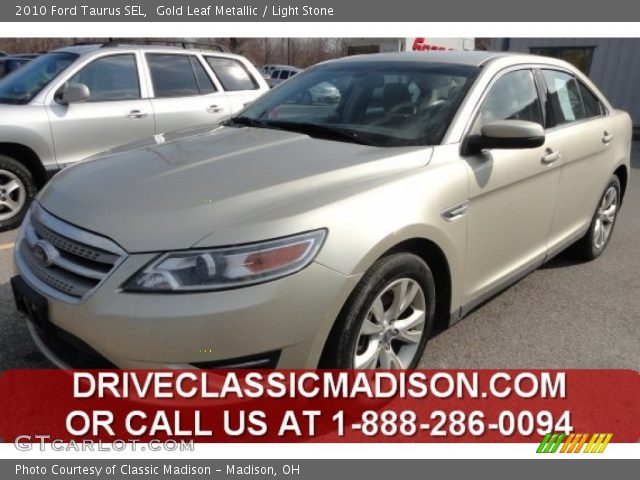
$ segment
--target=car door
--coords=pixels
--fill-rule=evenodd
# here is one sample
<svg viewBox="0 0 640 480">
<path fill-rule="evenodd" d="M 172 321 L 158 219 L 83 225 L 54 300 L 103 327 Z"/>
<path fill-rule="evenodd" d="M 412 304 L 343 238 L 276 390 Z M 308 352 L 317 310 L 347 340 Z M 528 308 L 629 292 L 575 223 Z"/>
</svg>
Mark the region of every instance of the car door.
<svg viewBox="0 0 640 480">
<path fill-rule="evenodd" d="M 138 59 L 135 52 L 102 55 L 73 72 L 46 97 L 47 108 L 57 161 L 61 165 L 79 161 L 98 153 L 120 145 L 139 140 L 154 135 L 154 119 L 149 100 L 145 98 L 139 76 Z M 61 104 L 61 94 L 67 84 L 85 84 L 89 91 L 89 98 L 83 103 Z"/>
<path fill-rule="evenodd" d="M 198 56 L 194 54 L 174 53 L 146 53 L 145 57 L 148 69 L 152 93 L 151 102 L 156 121 L 156 130 L 157 134 L 208 124 L 215 125 L 229 117 L 231 113 L 229 102 L 225 94 L 214 82 L 205 69 Z"/>
<path fill-rule="evenodd" d="M 235 114 L 247 106 L 263 93 L 258 79 L 254 73 L 238 59 L 223 57 L 212 55 L 204 55 L 205 60 L 221 84 L 229 100 L 231 111 Z"/>
<path fill-rule="evenodd" d="M 553 252 L 559 251 L 583 235 L 590 224 L 595 207 L 610 174 L 609 168 L 612 163 L 608 158 L 614 138 L 604 106 L 592 91 L 567 71 L 552 69 L 543 69 L 540 74 L 547 91 L 548 106 L 552 123 L 546 133 L 547 145 L 562 156 L 556 207 L 549 238 L 549 249 Z"/>
<path fill-rule="evenodd" d="M 553 217 L 558 184 L 560 159 L 550 156 L 546 145 L 537 148 L 517 149 L 492 149 L 465 158 L 469 173 L 470 183 L 467 223 L 467 249 L 464 292 L 465 302 L 471 307 L 539 264 L 545 259 L 547 239 Z M 479 133 L 482 126 L 494 121 L 510 119 L 525 120 L 544 124 L 544 115 L 533 73 L 530 69 L 521 68 L 504 72 L 493 79 L 477 111 L 470 133 Z"/>
</svg>

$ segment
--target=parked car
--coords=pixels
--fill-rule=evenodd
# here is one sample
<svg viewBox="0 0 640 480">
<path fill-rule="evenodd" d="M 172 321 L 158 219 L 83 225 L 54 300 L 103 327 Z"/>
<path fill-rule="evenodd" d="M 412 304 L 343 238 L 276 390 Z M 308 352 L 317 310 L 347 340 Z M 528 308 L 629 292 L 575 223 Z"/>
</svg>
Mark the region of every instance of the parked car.
<svg viewBox="0 0 640 480">
<path fill-rule="evenodd" d="M 339 102 L 341 98 L 340 90 L 334 85 L 328 82 L 322 82 L 305 92 L 305 98 L 307 102 L 314 104 L 334 104 Z"/>
<path fill-rule="evenodd" d="M 271 78 L 271 75 L 274 70 L 297 68 L 290 65 L 280 64 L 267 64 L 262 67 L 261 72 L 263 74 L 263 78 L 267 81 Z"/>
<path fill-rule="evenodd" d="M 12 279 L 17 306 L 29 316 L 28 328 L 40 350 L 58 366 L 177 367 L 273 367 L 408 368 L 417 366 L 432 331 L 458 321 L 472 309 L 570 245 L 584 260 L 599 257 L 607 247 L 627 188 L 632 128 L 628 114 L 615 109 L 584 74 L 563 61 L 537 56 L 484 52 L 420 52 L 357 56 L 319 64 L 269 92 L 222 127 L 169 135 L 129 152 L 122 151 L 66 169 L 40 194 L 18 234 L 14 257 L 20 275 Z M 341 91 L 340 103 L 311 105 L 302 101 L 306 92 L 327 81 Z"/>
<path fill-rule="evenodd" d="M 14 74 L 0 80 L 0 185 L 5 185 L 5 199 L 0 201 L 0 230 L 16 227 L 21 221 L 32 198 L 49 177 L 66 166 L 116 146 L 173 130 L 204 124 L 216 124 L 241 110 L 269 88 L 258 72 L 245 57 L 226 53 L 153 46 L 107 44 L 68 47 L 40 56 Z"/>
<path fill-rule="evenodd" d="M 292 68 L 288 68 L 284 69 L 274 70 L 271 72 L 271 76 L 267 82 L 270 88 L 272 88 L 290 78 L 301 72 L 303 70 L 294 67 Z"/>
<path fill-rule="evenodd" d="M 18 69 L 24 65 L 28 63 L 34 58 L 40 55 L 37 54 L 19 54 L 15 55 L 7 56 L 0 57 L 0 79 L 6 76 L 10 73 Z"/>
</svg>

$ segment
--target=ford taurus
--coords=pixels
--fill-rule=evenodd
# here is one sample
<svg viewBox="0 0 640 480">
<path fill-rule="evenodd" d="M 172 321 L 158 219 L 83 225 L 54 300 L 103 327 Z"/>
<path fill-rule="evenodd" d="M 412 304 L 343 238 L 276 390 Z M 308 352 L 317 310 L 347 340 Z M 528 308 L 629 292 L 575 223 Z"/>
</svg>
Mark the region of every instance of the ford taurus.
<svg viewBox="0 0 640 480">
<path fill-rule="evenodd" d="M 585 75 L 565 62 L 537 56 L 479 52 L 420 52 L 356 56 L 320 64 L 273 89 L 223 125 L 156 136 L 151 141 L 108 153 L 64 170 L 37 196 L 20 230 L 14 255 L 19 274 L 12 281 L 17 307 L 28 314 L 30 331 L 39 348 L 58 366 L 169 367 L 173 368 L 264 367 L 415 368 L 433 331 L 456 322 L 481 303 L 568 247 L 585 260 L 595 259 L 607 248 L 627 186 L 632 126 L 628 114 L 615 109 Z M 331 102 L 312 94 L 319 85 L 333 92 Z"/>
</svg>

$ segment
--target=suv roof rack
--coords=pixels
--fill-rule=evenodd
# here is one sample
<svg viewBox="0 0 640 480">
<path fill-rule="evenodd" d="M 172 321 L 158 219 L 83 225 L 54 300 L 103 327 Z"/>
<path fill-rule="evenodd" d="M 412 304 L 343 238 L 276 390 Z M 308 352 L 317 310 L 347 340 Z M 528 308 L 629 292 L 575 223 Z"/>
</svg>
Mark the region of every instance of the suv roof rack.
<svg viewBox="0 0 640 480">
<path fill-rule="evenodd" d="M 109 38 L 107 41 L 101 44 L 98 42 L 74 42 L 74 45 L 80 45 L 99 44 L 101 48 L 111 47 L 125 45 L 148 45 L 171 46 L 180 47 L 184 49 L 190 48 L 212 50 L 222 52 L 228 52 L 228 49 L 221 45 L 216 43 L 193 42 L 185 40 L 167 40 L 155 39 L 133 38 Z"/>
</svg>

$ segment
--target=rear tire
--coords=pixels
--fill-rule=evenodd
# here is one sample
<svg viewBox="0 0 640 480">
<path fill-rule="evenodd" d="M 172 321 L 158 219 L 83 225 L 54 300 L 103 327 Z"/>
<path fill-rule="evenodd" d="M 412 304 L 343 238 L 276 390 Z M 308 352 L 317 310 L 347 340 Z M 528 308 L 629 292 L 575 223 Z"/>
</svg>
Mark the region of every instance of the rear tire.
<svg viewBox="0 0 640 480">
<path fill-rule="evenodd" d="M 20 225 L 37 191 L 37 188 L 31 173 L 27 168 L 14 158 L 0 154 L 0 231 L 14 229 Z"/>
<path fill-rule="evenodd" d="M 396 253 L 380 259 L 367 271 L 345 305 L 327 341 L 320 364 L 321 368 L 392 368 L 411 369 L 417 366 L 426 346 L 428 337 L 433 327 L 435 312 L 435 285 L 432 273 L 427 264 L 418 256 L 408 253 Z"/>
<path fill-rule="evenodd" d="M 621 195 L 621 186 L 619 178 L 614 174 L 610 179 L 601 196 L 595 211 L 588 231 L 583 238 L 578 241 L 572 248 L 573 253 L 579 258 L 586 261 L 593 260 L 601 255 L 606 248 L 611 238 L 620 207 Z"/>
</svg>

